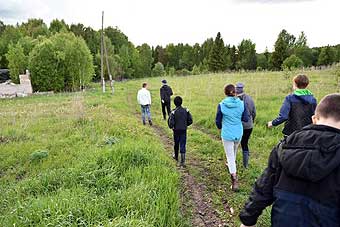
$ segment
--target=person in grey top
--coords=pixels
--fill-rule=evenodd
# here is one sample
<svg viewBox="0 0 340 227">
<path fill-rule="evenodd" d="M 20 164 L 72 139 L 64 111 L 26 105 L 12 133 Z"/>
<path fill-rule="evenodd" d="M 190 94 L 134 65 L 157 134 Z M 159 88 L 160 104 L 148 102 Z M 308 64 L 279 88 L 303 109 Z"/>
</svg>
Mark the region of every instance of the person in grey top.
<svg viewBox="0 0 340 227">
<path fill-rule="evenodd" d="M 254 122 L 256 115 L 256 110 L 254 102 L 252 98 L 248 95 L 244 93 L 244 84 L 240 82 L 236 84 L 236 93 L 239 98 L 244 101 L 245 107 L 245 111 L 247 111 L 250 118 L 248 122 L 242 122 L 243 128 L 243 135 L 241 140 L 241 144 L 243 156 L 243 165 L 246 169 L 248 167 L 249 155 L 249 151 L 248 142 L 253 129 Z"/>
</svg>

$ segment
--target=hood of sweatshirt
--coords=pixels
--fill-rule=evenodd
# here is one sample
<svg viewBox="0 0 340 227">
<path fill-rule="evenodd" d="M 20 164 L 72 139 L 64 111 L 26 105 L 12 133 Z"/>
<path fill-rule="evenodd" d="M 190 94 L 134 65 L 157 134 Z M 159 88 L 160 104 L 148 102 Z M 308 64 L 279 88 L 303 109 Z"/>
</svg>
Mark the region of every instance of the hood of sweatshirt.
<svg viewBox="0 0 340 227">
<path fill-rule="evenodd" d="M 280 145 L 279 152 L 279 159 L 283 169 L 288 175 L 301 179 L 316 182 L 321 180 L 327 176 L 333 171 L 340 166 L 340 130 L 338 129 L 323 125 L 309 125 L 300 130 L 295 132 L 291 135 Z"/>
<path fill-rule="evenodd" d="M 232 108 L 238 108 L 240 105 L 242 101 L 237 97 L 226 97 L 221 103 L 222 107 Z M 222 113 L 223 111 L 223 109 L 225 108 L 222 108 Z"/>
</svg>

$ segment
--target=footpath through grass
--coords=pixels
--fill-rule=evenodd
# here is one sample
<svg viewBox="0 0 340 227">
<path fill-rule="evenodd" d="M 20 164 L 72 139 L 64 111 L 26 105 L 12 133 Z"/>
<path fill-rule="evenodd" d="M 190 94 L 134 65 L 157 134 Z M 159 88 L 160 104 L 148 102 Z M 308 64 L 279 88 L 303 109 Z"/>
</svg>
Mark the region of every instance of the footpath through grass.
<svg viewBox="0 0 340 227">
<path fill-rule="evenodd" d="M 185 77 L 166 77 L 167 81 L 174 91 L 174 96 L 179 95 L 183 97 L 184 101 L 183 105 L 189 108 L 193 116 L 194 124 L 188 131 L 187 159 L 195 159 L 201 162 L 199 166 L 187 166 L 189 173 L 196 177 L 197 182 L 205 185 L 208 191 L 208 195 L 219 213 L 230 226 L 239 226 L 238 214 L 248 197 L 254 183 L 266 166 L 270 151 L 282 138 L 282 126 L 267 130 L 266 123 L 277 116 L 285 96 L 291 92 L 292 79 L 298 72 L 287 73 L 279 72 L 259 72 L 253 73 L 215 74 Z M 250 141 L 250 165 L 248 169 L 242 168 L 242 157 L 241 152 L 238 153 L 237 164 L 241 190 L 237 193 L 233 193 L 230 189 L 230 176 L 225 165 L 225 156 L 219 134 L 215 124 L 215 116 L 218 103 L 224 98 L 223 87 L 226 83 L 245 82 L 245 92 L 252 96 L 257 108 L 257 115 L 253 132 Z M 162 121 L 159 94 L 162 78 L 149 78 L 142 80 L 131 81 L 122 85 L 129 93 L 135 95 L 142 82 L 147 81 L 152 94 L 153 102 L 151 110 L 155 124 L 167 131 L 169 137 L 171 138 L 171 132 L 167 127 L 166 122 Z M 311 71 L 303 72 L 310 77 L 310 86 L 308 87 L 319 101 L 324 96 L 337 90 L 336 78 L 330 70 L 324 71 Z M 256 226 L 270 226 L 270 207 L 264 211 Z M 135 111 L 139 111 L 138 105 Z"/>
<path fill-rule="evenodd" d="M 136 94 L 143 81 L 149 82 L 153 100 L 151 111 L 155 125 L 163 130 L 167 136 L 171 138 L 171 132 L 161 118 L 159 92 L 162 77 L 116 83 L 116 95 L 102 94 L 98 87 L 85 93 L 59 94 L 48 96 L 21 98 L 10 100 L 0 100 L 0 226 L 90 226 L 94 225 L 115 226 L 188 226 L 192 220 L 187 220 L 187 213 L 193 219 L 193 213 L 189 210 L 185 211 L 185 219 L 181 213 L 181 202 L 189 209 L 194 209 L 190 204 L 190 198 L 180 199 L 180 189 L 186 189 L 180 182 L 180 173 L 176 170 L 175 165 L 155 130 L 148 126 L 143 126 L 136 116 L 140 109 L 136 102 Z M 282 137 L 281 127 L 270 129 L 265 128 L 266 122 L 276 117 L 284 98 L 290 91 L 292 74 L 275 73 L 254 73 L 220 74 L 166 78 L 175 94 L 183 97 L 185 106 L 189 107 L 194 119 L 194 125 L 188 130 L 188 163 L 187 172 L 204 191 L 205 200 L 212 204 L 217 216 L 223 219 L 230 226 L 239 226 L 238 214 L 247 198 L 253 184 L 266 165 L 268 156 L 272 148 Z M 240 152 L 238 158 L 238 169 L 241 191 L 235 194 L 229 189 L 230 177 L 225 166 L 225 155 L 214 122 L 217 104 L 224 98 L 223 89 L 224 84 L 240 82 L 246 83 L 245 91 L 254 98 L 258 113 L 250 143 L 251 153 L 249 170 L 242 169 Z M 311 79 L 310 89 L 319 101 L 325 95 L 336 91 L 336 80 L 330 71 L 305 72 Z M 266 209 L 257 226 L 270 226 L 270 209 Z"/>
<path fill-rule="evenodd" d="M 45 97 L 33 97 L 0 101 L 0 226 L 90 226 L 94 225 L 117 226 L 185 226 L 180 213 L 179 176 L 159 140 L 155 139 L 153 132 L 150 128 L 142 126 L 134 115 L 130 113 L 121 89 L 117 87 L 117 95 L 113 96 L 95 91 L 90 91 L 85 93 L 61 94 Z"/>
</svg>

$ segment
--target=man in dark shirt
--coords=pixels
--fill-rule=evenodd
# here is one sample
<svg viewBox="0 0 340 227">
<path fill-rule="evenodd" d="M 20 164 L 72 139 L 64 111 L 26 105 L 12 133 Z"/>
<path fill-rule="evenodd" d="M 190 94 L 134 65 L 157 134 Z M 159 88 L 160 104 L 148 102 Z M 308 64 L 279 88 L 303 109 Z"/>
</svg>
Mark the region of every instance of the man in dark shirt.
<svg viewBox="0 0 340 227">
<path fill-rule="evenodd" d="M 167 81 L 166 80 L 162 80 L 162 82 L 163 86 L 160 89 L 161 106 L 162 106 L 163 119 L 166 120 L 166 109 L 169 117 L 171 110 L 171 97 L 173 94 L 171 87 L 167 85 Z"/>
</svg>

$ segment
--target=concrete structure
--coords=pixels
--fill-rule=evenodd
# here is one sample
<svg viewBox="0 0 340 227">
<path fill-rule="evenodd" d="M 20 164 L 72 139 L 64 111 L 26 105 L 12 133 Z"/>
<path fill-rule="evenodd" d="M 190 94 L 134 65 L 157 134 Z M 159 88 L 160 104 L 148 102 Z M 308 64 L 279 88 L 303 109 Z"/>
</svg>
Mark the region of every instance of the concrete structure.
<svg viewBox="0 0 340 227">
<path fill-rule="evenodd" d="M 32 94 L 33 92 L 33 90 L 31 84 L 29 73 L 27 70 L 25 75 L 19 75 L 20 83 L 21 84 L 15 84 L 10 81 L 0 84 L 0 98 L 5 98 L 20 97 L 24 97 Z"/>
</svg>

